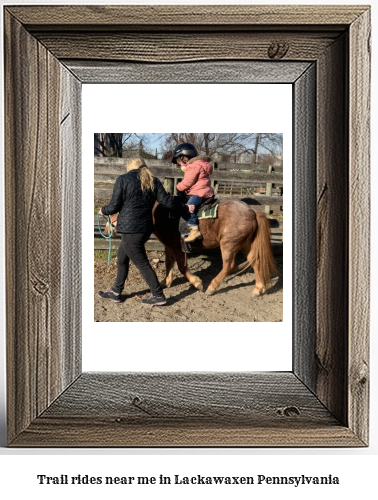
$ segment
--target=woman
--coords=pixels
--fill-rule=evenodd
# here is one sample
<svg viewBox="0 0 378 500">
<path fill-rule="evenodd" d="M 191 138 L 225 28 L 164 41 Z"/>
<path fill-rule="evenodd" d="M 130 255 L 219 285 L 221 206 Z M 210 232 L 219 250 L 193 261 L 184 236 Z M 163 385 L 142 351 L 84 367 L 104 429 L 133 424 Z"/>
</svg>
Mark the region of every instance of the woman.
<svg viewBox="0 0 378 500">
<path fill-rule="evenodd" d="M 148 260 L 144 246 L 153 231 L 152 209 L 156 201 L 166 208 L 177 210 L 180 215 L 188 214 L 188 206 L 180 204 L 167 194 L 159 180 L 153 176 L 140 156 L 128 159 L 126 167 L 127 173 L 118 177 L 115 183 L 112 198 L 108 205 L 100 209 L 100 215 L 111 215 L 119 213 L 117 223 L 117 232 L 121 234 L 122 240 L 118 252 L 118 268 L 116 280 L 113 286 L 107 290 L 98 292 L 100 297 L 117 303 L 121 302 L 121 294 L 128 276 L 130 259 L 138 269 L 147 283 L 151 291 L 151 296 L 141 301 L 145 305 L 160 306 L 166 304 L 166 299 L 155 273 Z"/>
</svg>

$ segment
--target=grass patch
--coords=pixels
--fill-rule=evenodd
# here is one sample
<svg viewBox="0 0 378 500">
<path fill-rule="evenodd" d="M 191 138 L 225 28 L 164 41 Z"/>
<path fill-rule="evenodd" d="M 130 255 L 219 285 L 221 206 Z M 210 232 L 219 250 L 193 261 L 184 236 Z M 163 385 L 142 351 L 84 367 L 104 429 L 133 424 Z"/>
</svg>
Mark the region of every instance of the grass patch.
<svg viewBox="0 0 378 500">
<path fill-rule="evenodd" d="M 95 259 L 104 260 L 108 261 L 108 250 L 94 250 L 94 257 Z M 117 256 L 117 250 L 112 250 L 111 253 L 111 258 L 116 258 Z"/>
</svg>

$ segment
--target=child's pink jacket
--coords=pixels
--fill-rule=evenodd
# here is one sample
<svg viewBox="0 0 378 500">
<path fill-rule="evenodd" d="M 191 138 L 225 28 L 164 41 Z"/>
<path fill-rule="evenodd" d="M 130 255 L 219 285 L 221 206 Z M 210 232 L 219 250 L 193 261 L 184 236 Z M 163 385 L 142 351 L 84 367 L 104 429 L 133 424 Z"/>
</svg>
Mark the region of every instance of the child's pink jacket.
<svg viewBox="0 0 378 500">
<path fill-rule="evenodd" d="M 209 198 L 213 196 L 214 192 L 211 186 L 211 182 L 209 177 L 213 171 L 213 168 L 210 162 L 211 158 L 206 156 L 198 156 L 191 159 L 186 166 L 186 168 L 183 180 L 177 184 L 177 191 L 186 191 L 188 195 L 196 195 L 205 198 Z"/>
</svg>

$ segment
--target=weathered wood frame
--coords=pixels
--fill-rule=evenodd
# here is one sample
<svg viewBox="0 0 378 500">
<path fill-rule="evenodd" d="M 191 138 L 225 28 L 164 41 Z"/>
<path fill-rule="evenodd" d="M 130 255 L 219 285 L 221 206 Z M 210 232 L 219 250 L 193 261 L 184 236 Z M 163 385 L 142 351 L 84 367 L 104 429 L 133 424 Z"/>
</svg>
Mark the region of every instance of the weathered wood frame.
<svg viewBox="0 0 378 500">
<path fill-rule="evenodd" d="M 370 10 L 363 6 L 193 6 L 5 6 L 5 181 L 7 214 L 19 214 L 7 228 L 6 248 L 7 306 L 7 386 L 8 442 L 10 446 L 368 446 L 369 223 L 369 199 L 366 188 L 369 182 Z M 308 69 L 292 83 L 295 108 L 294 223 L 294 319 L 293 372 L 284 373 L 114 373 L 81 373 L 80 312 L 80 230 L 70 222 L 80 206 L 81 174 L 80 88 L 83 81 L 104 81 L 103 70 L 127 82 L 135 70 L 169 63 L 172 71 L 186 63 L 208 63 L 208 81 L 214 81 L 214 75 L 230 73 L 216 67 L 219 61 L 269 61 L 273 68 L 295 62 L 308 62 Z M 234 82 L 243 81 L 243 73 L 233 72 Z"/>
</svg>

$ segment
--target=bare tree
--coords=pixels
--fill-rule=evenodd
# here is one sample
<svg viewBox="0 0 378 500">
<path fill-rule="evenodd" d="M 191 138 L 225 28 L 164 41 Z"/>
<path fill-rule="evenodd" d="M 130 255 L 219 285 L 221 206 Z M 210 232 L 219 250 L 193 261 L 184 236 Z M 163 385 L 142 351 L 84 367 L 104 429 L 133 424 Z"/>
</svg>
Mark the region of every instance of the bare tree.
<svg viewBox="0 0 378 500">
<path fill-rule="evenodd" d="M 162 146 L 163 156 L 166 159 L 171 159 L 171 153 L 175 146 L 181 142 L 189 142 L 194 144 L 200 154 L 208 155 L 212 156 L 215 155 L 220 159 L 236 162 L 242 157 L 251 156 L 251 163 L 257 163 L 259 154 L 269 154 L 276 158 L 282 154 L 282 134 L 262 133 L 251 133 L 247 134 L 235 133 L 226 134 L 206 133 L 197 134 L 195 133 L 172 133 L 170 134 L 162 134 L 160 138 Z"/>
<path fill-rule="evenodd" d="M 126 133 L 96 133 L 94 136 L 94 152 L 95 156 L 118 157 L 129 156 L 132 154 L 138 154 L 146 158 L 154 158 L 155 156 L 148 148 L 146 138 L 148 134 Z"/>
<path fill-rule="evenodd" d="M 156 150 L 152 151 L 148 144 L 148 134 L 124 133 L 123 136 L 123 156 L 128 157 L 137 154 L 147 159 L 156 158 L 157 156 Z"/>
<path fill-rule="evenodd" d="M 116 157 L 122 157 L 122 140 L 123 134 L 117 133 L 94 133 L 94 152 L 95 156 Z"/>
</svg>

